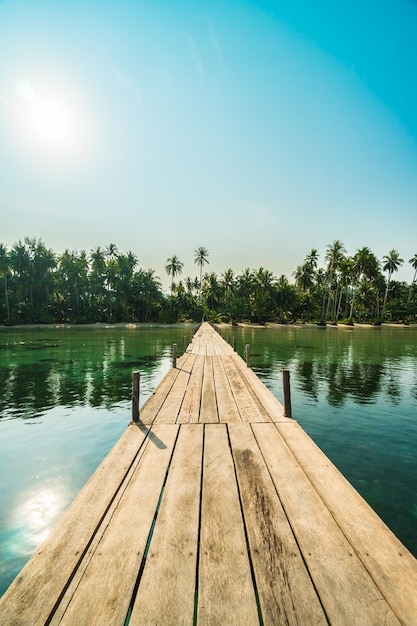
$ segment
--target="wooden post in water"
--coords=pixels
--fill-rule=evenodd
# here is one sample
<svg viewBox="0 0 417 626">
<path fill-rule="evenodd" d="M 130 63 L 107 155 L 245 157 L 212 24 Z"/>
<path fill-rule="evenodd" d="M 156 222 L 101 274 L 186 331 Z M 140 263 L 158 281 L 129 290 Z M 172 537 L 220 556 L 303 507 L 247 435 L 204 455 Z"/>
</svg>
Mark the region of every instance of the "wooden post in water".
<svg viewBox="0 0 417 626">
<path fill-rule="evenodd" d="M 291 398 L 290 381 L 290 373 L 287 369 L 282 371 L 283 383 L 284 407 L 284 416 L 292 418 Z"/>
<path fill-rule="evenodd" d="M 247 367 L 250 367 L 250 344 L 246 344 L 245 349 L 246 359 L 246 363 Z"/>
<path fill-rule="evenodd" d="M 173 345 L 172 362 L 172 367 L 175 368 L 176 368 L 177 354 L 177 345 L 175 342 Z"/>
<path fill-rule="evenodd" d="M 236 337 L 233 337 L 233 349 L 236 353 Z"/>
<path fill-rule="evenodd" d="M 186 348 L 186 336 L 183 336 L 183 341 L 182 352 L 184 355 Z"/>
<path fill-rule="evenodd" d="M 132 375 L 132 419 L 135 423 L 139 421 L 139 404 L 140 382 L 140 371 L 134 371 Z"/>
</svg>

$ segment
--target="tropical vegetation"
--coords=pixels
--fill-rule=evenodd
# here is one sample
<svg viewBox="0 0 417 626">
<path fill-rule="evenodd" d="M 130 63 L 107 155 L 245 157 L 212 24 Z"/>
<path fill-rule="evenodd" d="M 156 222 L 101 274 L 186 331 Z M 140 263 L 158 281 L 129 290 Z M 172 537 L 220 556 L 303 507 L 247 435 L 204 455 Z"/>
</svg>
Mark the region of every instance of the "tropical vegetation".
<svg viewBox="0 0 417 626">
<path fill-rule="evenodd" d="M 153 270 L 140 267 L 138 259 L 133 252 L 120 252 L 114 243 L 88 251 L 67 250 L 59 254 L 47 247 L 41 239 L 25 237 L 10 248 L 0 243 L 0 324 L 126 322 L 153 322 L 200 321 L 204 318 L 212 321 L 264 323 L 268 322 L 291 323 L 299 321 L 323 324 L 352 323 L 363 322 L 377 324 L 389 321 L 407 323 L 417 321 L 417 253 L 408 261 L 412 269 L 411 284 L 395 280 L 395 274 L 405 262 L 394 248 L 380 259 L 366 246 L 349 255 L 343 243 L 338 239 L 328 246 L 321 265 L 317 250 L 313 248 L 296 268 L 290 279 L 284 275 L 276 277 L 268 268 L 245 269 L 237 275 L 230 267 L 220 274 L 212 271 L 204 273 L 204 268 L 209 262 L 209 251 L 201 245 L 194 251 L 194 260 L 199 276 L 182 278 L 184 262 L 175 254 L 167 259 L 165 269 L 170 279 L 170 293 L 164 293 L 160 279 Z"/>
</svg>

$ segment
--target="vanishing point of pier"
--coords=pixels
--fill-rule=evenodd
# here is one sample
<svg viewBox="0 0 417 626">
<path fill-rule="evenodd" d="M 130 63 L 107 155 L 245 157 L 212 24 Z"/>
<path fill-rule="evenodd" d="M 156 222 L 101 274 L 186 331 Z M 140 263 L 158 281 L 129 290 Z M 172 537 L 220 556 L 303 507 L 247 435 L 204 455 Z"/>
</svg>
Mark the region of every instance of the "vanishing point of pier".
<svg viewBox="0 0 417 626">
<path fill-rule="evenodd" d="M 140 411 L 139 421 L 133 421 L 0 601 L 1 626 L 110 625 L 299 625 L 417 625 L 417 561 L 299 426 L 284 414 L 283 408 L 247 365 L 208 323 L 203 323 L 184 352 Z"/>
</svg>

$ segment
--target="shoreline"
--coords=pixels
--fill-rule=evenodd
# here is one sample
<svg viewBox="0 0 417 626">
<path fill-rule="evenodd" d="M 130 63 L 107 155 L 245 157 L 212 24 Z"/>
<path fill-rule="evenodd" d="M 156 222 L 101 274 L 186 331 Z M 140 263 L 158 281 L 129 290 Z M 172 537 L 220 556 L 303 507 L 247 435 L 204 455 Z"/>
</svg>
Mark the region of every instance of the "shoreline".
<svg viewBox="0 0 417 626">
<path fill-rule="evenodd" d="M 155 322 L 138 323 L 120 322 L 115 323 L 103 322 L 81 324 L 63 323 L 0 325 L 0 331 L 17 330 L 33 330 L 85 329 L 89 330 L 98 329 L 135 329 L 158 328 L 187 328 L 196 326 L 199 322 L 179 322 L 170 324 Z M 215 325 L 220 328 L 253 328 L 257 329 L 276 328 L 294 327 L 301 328 L 305 327 L 314 328 L 340 328 L 344 329 L 365 328 L 417 328 L 417 323 L 402 324 L 398 323 L 383 323 L 379 326 L 365 323 L 357 323 L 353 325 L 343 324 L 329 324 L 322 326 L 312 322 L 304 323 L 299 322 L 286 324 L 275 322 L 265 322 L 265 324 L 253 323 L 240 323 L 236 326 L 226 322 L 222 322 Z"/>
</svg>

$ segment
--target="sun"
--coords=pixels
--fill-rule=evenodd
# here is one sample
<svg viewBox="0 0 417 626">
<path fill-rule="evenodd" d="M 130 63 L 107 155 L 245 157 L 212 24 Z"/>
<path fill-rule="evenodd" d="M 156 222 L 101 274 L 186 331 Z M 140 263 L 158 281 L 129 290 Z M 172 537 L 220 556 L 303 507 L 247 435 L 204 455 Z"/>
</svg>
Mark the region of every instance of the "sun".
<svg viewBox="0 0 417 626">
<path fill-rule="evenodd" d="M 19 81 L 16 86 L 16 91 L 23 102 L 26 133 L 46 147 L 51 148 L 63 149 L 69 147 L 74 139 L 74 132 L 73 121 L 69 112 L 63 103 L 57 98 L 39 96 L 32 86 L 28 81 Z"/>
<path fill-rule="evenodd" d="M 37 100 L 32 104 L 31 117 L 31 123 L 33 130 L 38 137 L 40 139 L 46 143 L 54 145 L 60 145 L 68 143 L 71 138 L 71 126 L 69 116 L 61 106 L 52 101 L 45 101 Z"/>
</svg>

